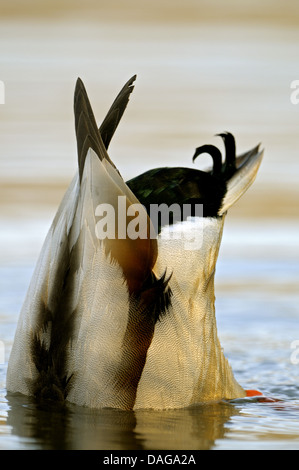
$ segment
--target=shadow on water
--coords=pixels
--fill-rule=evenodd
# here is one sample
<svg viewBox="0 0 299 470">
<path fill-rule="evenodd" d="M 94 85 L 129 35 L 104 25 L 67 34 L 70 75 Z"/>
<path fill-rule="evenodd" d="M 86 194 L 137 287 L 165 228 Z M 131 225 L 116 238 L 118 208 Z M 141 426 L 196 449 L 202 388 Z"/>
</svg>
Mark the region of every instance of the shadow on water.
<svg viewBox="0 0 299 470">
<path fill-rule="evenodd" d="M 182 409 L 162 411 L 140 410 L 130 412 L 112 409 L 92 410 L 75 406 L 69 404 L 60 407 L 55 404 L 44 403 L 38 405 L 31 398 L 16 394 L 8 394 L 6 398 L 9 411 L 6 424 L 10 427 L 11 437 L 15 436 L 19 439 L 18 449 L 53 450 L 179 450 L 205 450 L 212 449 L 215 445 L 216 440 L 224 437 L 226 430 L 225 426 L 231 417 L 238 414 L 238 410 L 231 404 L 225 402 L 202 405 Z"/>
</svg>

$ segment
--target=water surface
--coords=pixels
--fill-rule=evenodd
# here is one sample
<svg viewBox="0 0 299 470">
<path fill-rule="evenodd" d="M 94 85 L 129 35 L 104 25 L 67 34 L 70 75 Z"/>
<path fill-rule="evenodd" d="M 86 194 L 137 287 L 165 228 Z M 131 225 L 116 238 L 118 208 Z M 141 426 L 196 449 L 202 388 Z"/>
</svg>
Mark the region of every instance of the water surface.
<svg viewBox="0 0 299 470">
<path fill-rule="evenodd" d="M 5 82 L 6 101 L 0 108 L 0 339 L 2 345 L 0 371 L 0 449 L 299 449 L 299 356 L 294 348 L 299 340 L 299 269 L 298 140 L 299 108 L 290 103 L 290 82 L 298 77 L 298 14 L 293 2 L 288 2 L 290 13 L 279 16 L 279 3 L 274 1 L 271 15 L 258 4 L 246 2 L 245 14 L 233 8 L 222 16 L 209 9 L 201 12 L 192 0 L 183 15 L 166 14 L 169 4 L 163 4 L 164 16 L 150 15 L 137 9 L 113 20 L 113 13 L 104 1 L 105 9 L 95 9 L 93 15 L 57 14 L 16 15 L 8 12 L 0 23 L 0 79 Z M 129 178 L 151 167 L 161 165 L 190 165 L 194 148 L 204 143 L 222 144 L 213 135 L 227 129 L 236 134 L 238 151 L 245 151 L 261 141 L 267 152 L 256 183 L 228 215 L 216 275 L 216 308 L 219 334 L 222 345 L 238 380 L 246 389 L 258 389 L 277 401 L 267 402 L 247 399 L 193 406 L 184 410 L 123 412 L 114 410 L 96 411 L 69 405 L 64 408 L 39 407 L 28 397 L 7 395 L 5 387 L 6 368 L 18 317 L 40 248 L 59 201 L 76 168 L 76 152 L 73 126 L 72 103 L 75 80 L 79 75 L 84 79 L 99 120 L 103 118 L 115 95 L 126 80 L 136 72 L 139 78 L 128 110 L 111 147 L 111 155 L 124 177 Z"/>
</svg>

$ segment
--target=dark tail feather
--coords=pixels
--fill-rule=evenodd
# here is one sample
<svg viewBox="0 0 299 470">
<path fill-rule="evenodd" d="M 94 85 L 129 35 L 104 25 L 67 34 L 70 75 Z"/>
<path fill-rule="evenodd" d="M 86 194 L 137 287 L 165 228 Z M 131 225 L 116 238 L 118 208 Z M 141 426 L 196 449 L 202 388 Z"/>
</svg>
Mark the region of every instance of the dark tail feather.
<svg viewBox="0 0 299 470">
<path fill-rule="evenodd" d="M 225 161 L 222 168 L 222 173 L 223 173 L 226 180 L 228 179 L 235 173 L 236 169 L 236 147 L 235 140 L 234 136 L 230 133 L 228 132 L 224 132 L 226 133 L 217 134 L 223 139 L 224 143 L 226 152 L 225 159 Z"/>
<path fill-rule="evenodd" d="M 222 162 L 222 158 L 221 153 L 219 149 L 213 145 L 203 145 L 203 146 L 196 148 L 195 153 L 192 160 L 193 160 L 193 163 L 197 157 L 201 154 L 206 153 L 210 154 L 213 160 L 213 167 L 212 174 L 216 176 L 219 176 L 221 172 Z"/>
<path fill-rule="evenodd" d="M 134 75 L 124 86 L 116 98 L 108 112 L 104 120 L 99 129 L 103 142 L 106 148 L 107 149 L 126 108 L 131 94 L 134 88 L 133 83 L 136 79 L 136 75 Z"/>
<path fill-rule="evenodd" d="M 87 151 L 91 147 L 100 158 L 101 152 L 101 139 L 93 113 L 85 88 L 83 83 L 79 77 L 76 84 L 74 99 L 75 128 L 77 141 L 78 163 L 80 181 L 82 177 Z"/>
<path fill-rule="evenodd" d="M 85 162 L 86 155 L 89 148 L 93 149 L 100 159 L 106 158 L 115 169 L 115 166 L 106 152 L 112 138 L 124 112 L 128 103 L 130 95 L 133 89 L 132 84 L 136 78 L 134 75 L 124 86 L 114 101 L 103 122 L 99 129 L 96 122 L 84 84 L 80 78 L 77 79 L 74 98 L 75 129 L 76 133 L 78 158 L 79 174 L 81 180 Z"/>
</svg>

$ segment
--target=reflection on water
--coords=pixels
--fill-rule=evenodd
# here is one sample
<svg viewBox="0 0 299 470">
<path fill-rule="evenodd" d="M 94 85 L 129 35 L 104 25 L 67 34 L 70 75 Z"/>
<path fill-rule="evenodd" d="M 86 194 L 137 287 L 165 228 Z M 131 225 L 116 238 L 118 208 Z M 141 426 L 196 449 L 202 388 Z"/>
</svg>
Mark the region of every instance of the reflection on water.
<svg viewBox="0 0 299 470">
<path fill-rule="evenodd" d="M 298 6 L 291 0 L 283 11 L 284 26 L 281 25 L 280 2 L 268 0 L 262 10 L 261 2 L 249 2 L 238 21 L 241 6 L 236 10 L 225 3 L 225 19 L 218 11 L 217 22 L 211 9 L 201 15 L 204 2 L 189 1 L 182 17 L 173 10 L 170 16 L 153 23 L 140 10 L 123 18 L 119 10 L 115 23 L 114 12 L 109 10 L 111 2 L 103 2 L 104 10 L 98 9 L 91 19 L 67 16 L 24 18 L 2 17 L 0 32 L 0 78 L 5 84 L 5 105 L 0 106 L 0 340 L 5 346 L 4 364 L 0 364 L 0 449 L 269 449 L 274 448 L 299 449 L 299 364 L 291 362 L 292 342 L 299 339 L 298 317 L 299 313 L 298 186 L 298 107 L 290 104 L 290 83 L 298 77 Z M 86 84 L 99 121 L 103 118 L 115 95 L 126 80 L 136 72 L 139 78 L 123 122 L 111 146 L 112 156 L 126 180 L 155 165 L 190 165 L 194 148 L 204 143 L 218 143 L 212 135 L 227 129 L 236 135 L 238 151 L 245 151 L 261 141 L 267 152 L 255 185 L 230 212 L 226 221 L 216 276 L 216 309 L 220 339 L 238 380 L 246 388 L 256 388 L 282 401 L 263 404 L 252 399 L 201 405 L 182 410 L 123 412 L 112 410 L 94 411 L 69 405 L 62 409 L 39 407 L 28 397 L 6 395 L 5 384 L 6 367 L 18 316 L 40 248 L 59 201 L 76 167 L 72 106 L 73 90 L 76 78 L 81 75 Z M 162 1 L 164 14 L 170 5 Z M 271 22 L 266 20 L 271 10 Z M 136 21 L 135 13 L 143 22 Z"/>
<path fill-rule="evenodd" d="M 19 438 L 20 448 L 65 449 L 90 449 L 115 450 L 132 449 L 136 450 L 165 449 L 195 449 L 209 449 L 213 447 L 217 439 L 221 439 L 225 433 L 225 425 L 231 416 L 238 414 L 237 409 L 232 405 L 225 403 L 200 406 L 183 410 L 174 410 L 162 412 L 148 411 L 128 412 L 109 409 L 96 411 L 69 406 L 59 409 L 52 410 L 39 408 L 27 398 L 8 396 L 8 403 L 9 410 L 6 424 L 11 428 L 11 433 Z"/>
<path fill-rule="evenodd" d="M 6 413 L 1 412 L 0 425 L 1 438 L 0 449 L 50 450 L 189 450 L 271 448 L 280 448 L 299 449 L 298 424 L 299 402 L 291 403 L 282 402 L 262 404 L 253 399 L 236 400 L 230 404 L 225 402 L 193 406 L 187 409 L 164 411 L 160 412 L 149 410 L 130 412 L 110 409 L 102 410 L 93 410 L 67 405 L 62 408 L 46 405 L 37 405 L 28 397 L 8 395 L 5 400 Z M 4 404 L 2 398 L 1 409 Z"/>
<path fill-rule="evenodd" d="M 242 440 L 252 442 L 260 440 L 271 441 L 281 440 L 281 446 L 286 440 L 291 448 L 298 448 L 298 422 L 299 403 L 295 406 L 280 404 L 270 404 L 262 406 L 253 399 L 236 400 L 234 404 L 225 402 L 194 406 L 187 409 L 160 412 L 148 410 L 131 412 L 108 409 L 104 410 L 90 410 L 69 405 L 62 408 L 37 405 L 27 397 L 17 396 L 7 396 L 8 411 L 6 425 L 10 430 L 10 438 L 6 440 L 12 448 L 25 449 L 70 450 L 203 450 L 222 448 L 222 446 L 242 448 Z M 235 444 L 237 439 L 241 442 Z"/>
</svg>

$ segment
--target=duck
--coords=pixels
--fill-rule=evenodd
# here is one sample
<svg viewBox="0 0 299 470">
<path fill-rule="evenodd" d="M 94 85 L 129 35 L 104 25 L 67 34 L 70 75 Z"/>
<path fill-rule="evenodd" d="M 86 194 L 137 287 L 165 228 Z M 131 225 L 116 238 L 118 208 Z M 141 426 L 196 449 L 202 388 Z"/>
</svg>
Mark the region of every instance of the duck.
<svg viewBox="0 0 299 470">
<path fill-rule="evenodd" d="M 102 122 L 98 127 L 83 81 L 77 78 L 74 97 L 74 117 L 77 146 L 78 168 L 58 208 L 41 250 L 19 317 L 7 369 L 6 386 L 8 393 L 20 393 L 42 401 L 53 401 L 95 408 L 112 408 L 126 410 L 150 409 L 161 410 L 187 407 L 199 403 L 248 397 L 248 392 L 237 382 L 219 341 L 216 322 L 214 278 L 227 210 L 245 193 L 255 179 L 264 154 L 259 145 L 237 157 L 235 137 L 227 131 L 217 135 L 224 141 L 225 157 L 215 145 L 206 144 L 196 148 L 193 158 L 193 167 L 164 167 L 152 169 L 125 182 L 108 153 L 110 143 L 128 104 L 136 79 L 136 74 L 125 83 Z M 211 167 L 205 170 L 194 168 L 199 156 L 205 153 L 211 156 Z"/>
</svg>

